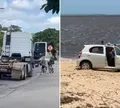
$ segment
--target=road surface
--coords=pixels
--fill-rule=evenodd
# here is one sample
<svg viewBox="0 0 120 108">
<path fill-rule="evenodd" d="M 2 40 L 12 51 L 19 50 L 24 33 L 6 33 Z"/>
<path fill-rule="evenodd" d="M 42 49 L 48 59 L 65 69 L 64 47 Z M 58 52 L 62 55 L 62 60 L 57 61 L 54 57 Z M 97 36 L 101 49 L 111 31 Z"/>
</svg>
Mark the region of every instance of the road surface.
<svg viewBox="0 0 120 108">
<path fill-rule="evenodd" d="M 51 74 L 49 73 L 41 74 L 40 76 L 39 72 L 40 68 L 36 68 L 34 69 L 34 73 L 32 78 L 29 78 L 24 81 L 18 81 L 4 80 L 0 80 L 0 108 L 59 108 L 59 66 L 58 61 L 55 65 L 55 73 Z"/>
</svg>

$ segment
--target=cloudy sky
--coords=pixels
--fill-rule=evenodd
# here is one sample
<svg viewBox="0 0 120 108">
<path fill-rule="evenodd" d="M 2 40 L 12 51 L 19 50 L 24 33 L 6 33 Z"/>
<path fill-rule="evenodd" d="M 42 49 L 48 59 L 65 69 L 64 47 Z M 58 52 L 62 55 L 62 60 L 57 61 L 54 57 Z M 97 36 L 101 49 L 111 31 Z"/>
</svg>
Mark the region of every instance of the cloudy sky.
<svg viewBox="0 0 120 108">
<path fill-rule="evenodd" d="M 120 0 L 60 0 L 62 1 L 61 4 L 61 13 L 64 14 L 73 14 L 71 15 L 76 14 L 119 14 L 120 16 Z"/>
<path fill-rule="evenodd" d="M 54 14 L 54 16 L 50 11 L 49 13 L 45 13 L 44 10 L 40 10 L 41 5 L 47 2 L 44 0 L 0 0 L 0 8 L 5 8 L 5 10 L 0 10 L 0 24 L 2 24 L 2 26 L 10 26 L 11 24 L 20 26 L 24 32 L 28 32 L 33 33 L 44 30 L 44 29 L 49 28 L 54 28 L 59 29 L 59 16 L 58 14 Z"/>
</svg>

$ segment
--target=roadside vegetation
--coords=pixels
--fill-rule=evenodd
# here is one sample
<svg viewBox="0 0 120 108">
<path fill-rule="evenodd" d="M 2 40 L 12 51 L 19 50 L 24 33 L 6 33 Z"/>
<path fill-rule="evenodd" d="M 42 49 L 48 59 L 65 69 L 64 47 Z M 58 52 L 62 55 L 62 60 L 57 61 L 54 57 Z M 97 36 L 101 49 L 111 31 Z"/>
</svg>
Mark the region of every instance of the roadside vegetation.
<svg viewBox="0 0 120 108">
<path fill-rule="evenodd" d="M 33 35 L 33 42 L 39 41 L 38 42 L 44 41 L 42 42 L 47 42 L 48 45 L 52 45 L 54 48 L 58 50 L 59 48 L 59 31 L 58 30 L 51 28 L 47 28 L 49 29 L 46 29 L 43 31 L 38 32 L 34 34 Z"/>
</svg>

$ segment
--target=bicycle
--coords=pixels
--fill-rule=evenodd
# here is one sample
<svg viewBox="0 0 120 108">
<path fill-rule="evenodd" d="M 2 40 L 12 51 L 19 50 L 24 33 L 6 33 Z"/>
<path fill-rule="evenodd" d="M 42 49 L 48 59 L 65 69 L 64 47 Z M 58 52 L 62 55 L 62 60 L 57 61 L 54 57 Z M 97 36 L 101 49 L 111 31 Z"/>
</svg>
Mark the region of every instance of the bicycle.
<svg viewBox="0 0 120 108">
<path fill-rule="evenodd" d="M 48 64 L 49 73 L 54 73 L 54 68 L 53 70 L 52 64 Z"/>
<path fill-rule="evenodd" d="M 49 73 L 54 73 L 53 65 L 54 63 L 54 59 L 51 58 L 49 62 L 48 61 L 48 65 Z"/>
<path fill-rule="evenodd" d="M 41 73 L 46 73 L 47 71 L 46 61 L 45 60 L 41 60 L 40 63 L 41 69 Z"/>
<path fill-rule="evenodd" d="M 42 65 L 41 69 L 42 73 L 46 73 L 47 71 L 47 67 L 43 65 Z"/>
</svg>

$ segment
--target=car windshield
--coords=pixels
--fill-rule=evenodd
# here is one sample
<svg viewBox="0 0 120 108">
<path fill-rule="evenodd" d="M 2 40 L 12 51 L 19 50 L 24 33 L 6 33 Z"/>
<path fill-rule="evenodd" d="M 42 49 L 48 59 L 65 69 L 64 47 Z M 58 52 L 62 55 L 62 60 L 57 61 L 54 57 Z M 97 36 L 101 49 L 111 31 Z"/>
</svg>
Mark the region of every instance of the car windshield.
<svg viewBox="0 0 120 108">
<path fill-rule="evenodd" d="M 115 47 L 116 53 L 116 55 L 120 55 L 120 49 L 117 47 Z"/>
</svg>

